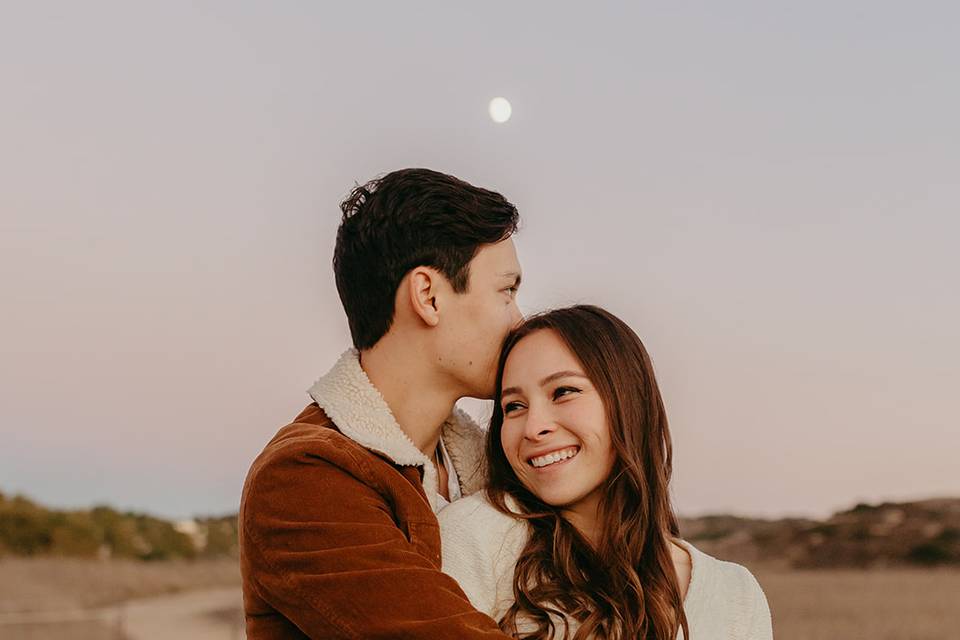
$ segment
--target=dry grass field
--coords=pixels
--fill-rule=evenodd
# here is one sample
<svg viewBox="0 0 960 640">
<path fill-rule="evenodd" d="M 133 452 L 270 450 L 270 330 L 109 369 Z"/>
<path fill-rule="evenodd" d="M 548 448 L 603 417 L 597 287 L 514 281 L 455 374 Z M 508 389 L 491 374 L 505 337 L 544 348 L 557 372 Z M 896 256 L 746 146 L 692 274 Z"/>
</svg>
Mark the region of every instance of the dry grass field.
<svg viewBox="0 0 960 640">
<path fill-rule="evenodd" d="M 783 640 L 960 640 L 960 570 L 887 569 L 862 571 L 852 570 L 824 570 L 810 571 L 753 569 L 767 596 L 773 615 L 775 639 Z"/>
<path fill-rule="evenodd" d="M 797 570 L 751 567 L 767 594 L 773 615 L 776 640 L 960 640 L 960 570 L 885 569 L 881 570 Z M 35 640 L 66 638 L 81 640 L 137 640 L 125 636 L 114 612 L 123 610 L 118 603 L 133 599 L 183 592 L 182 598 L 200 599 L 220 586 L 239 590 L 239 576 L 235 561 L 139 563 L 48 559 L 0 559 L 0 621 L 6 616 L 52 611 L 73 611 L 95 609 L 108 612 L 104 619 L 37 623 L 0 626 L 0 638 Z M 219 605 L 211 607 L 204 617 L 221 619 L 223 631 L 213 638 L 238 638 L 239 611 Z M 183 626 L 171 625 L 171 639 L 192 640 Z"/>
</svg>

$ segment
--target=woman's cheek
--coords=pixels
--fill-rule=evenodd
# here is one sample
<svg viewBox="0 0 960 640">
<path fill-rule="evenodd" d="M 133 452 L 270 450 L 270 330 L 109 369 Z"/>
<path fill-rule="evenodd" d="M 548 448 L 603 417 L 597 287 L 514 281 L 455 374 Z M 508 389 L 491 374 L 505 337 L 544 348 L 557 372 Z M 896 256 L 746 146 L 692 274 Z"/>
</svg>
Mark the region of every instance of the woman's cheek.
<svg viewBox="0 0 960 640">
<path fill-rule="evenodd" d="M 515 460 L 518 453 L 517 449 L 518 445 L 518 440 L 515 435 L 516 430 L 513 424 L 507 423 L 502 427 L 501 436 L 501 446 L 512 467 L 515 465 Z"/>
</svg>

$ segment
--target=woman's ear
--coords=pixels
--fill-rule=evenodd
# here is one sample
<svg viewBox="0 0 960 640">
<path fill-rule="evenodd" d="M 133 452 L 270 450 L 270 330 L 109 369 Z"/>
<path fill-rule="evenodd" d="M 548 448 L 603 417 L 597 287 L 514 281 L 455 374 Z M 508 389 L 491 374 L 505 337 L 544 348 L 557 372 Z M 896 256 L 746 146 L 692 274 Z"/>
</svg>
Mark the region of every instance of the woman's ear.
<svg viewBox="0 0 960 640">
<path fill-rule="evenodd" d="M 422 266 L 412 269 L 408 275 L 408 293 L 410 305 L 415 314 L 427 325 L 433 327 L 439 323 L 439 310 L 437 302 L 437 296 L 442 285 L 442 278 L 438 271 L 431 268 Z"/>
</svg>

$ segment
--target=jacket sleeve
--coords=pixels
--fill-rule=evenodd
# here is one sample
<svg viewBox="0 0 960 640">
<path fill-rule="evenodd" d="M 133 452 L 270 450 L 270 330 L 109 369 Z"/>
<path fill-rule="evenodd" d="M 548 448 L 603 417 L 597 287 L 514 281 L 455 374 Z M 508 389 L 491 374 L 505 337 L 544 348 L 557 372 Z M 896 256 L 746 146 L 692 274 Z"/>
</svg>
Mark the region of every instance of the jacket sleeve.
<svg viewBox="0 0 960 640">
<path fill-rule="evenodd" d="M 456 638 L 466 640 L 499 640 L 505 638 L 492 619 L 476 611 L 453 579 L 440 572 L 400 531 L 385 497 L 347 471 L 321 458 L 281 456 L 263 465 L 250 480 L 241 514 L 243 549 L 251 589 L 311 638 L 362 639 L 366 640 Z M 436 527 L 436 522 L 409 526 Z"/>
</svg>

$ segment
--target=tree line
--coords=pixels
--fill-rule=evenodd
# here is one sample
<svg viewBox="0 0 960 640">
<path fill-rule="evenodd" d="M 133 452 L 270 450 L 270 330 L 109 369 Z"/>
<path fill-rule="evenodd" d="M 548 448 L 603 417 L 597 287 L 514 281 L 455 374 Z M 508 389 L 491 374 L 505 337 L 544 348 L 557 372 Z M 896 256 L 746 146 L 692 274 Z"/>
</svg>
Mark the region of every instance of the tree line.
<svg viewBox="0 0 960 640">
<path fill-rule="evenodd" d="M 105 505 L 83 510 L 59 510 L 46 508 L 21 495 L 10 496 L 0 493 L 0 555 L 33 556 L 49 555 L 92 558 L 127 558 L 147 561 L 177 559 L 237 557 L 237 524 L 235 515 L 199 518 L 179 524 L 142 513 L 119 511 Z"/>
</svg>

